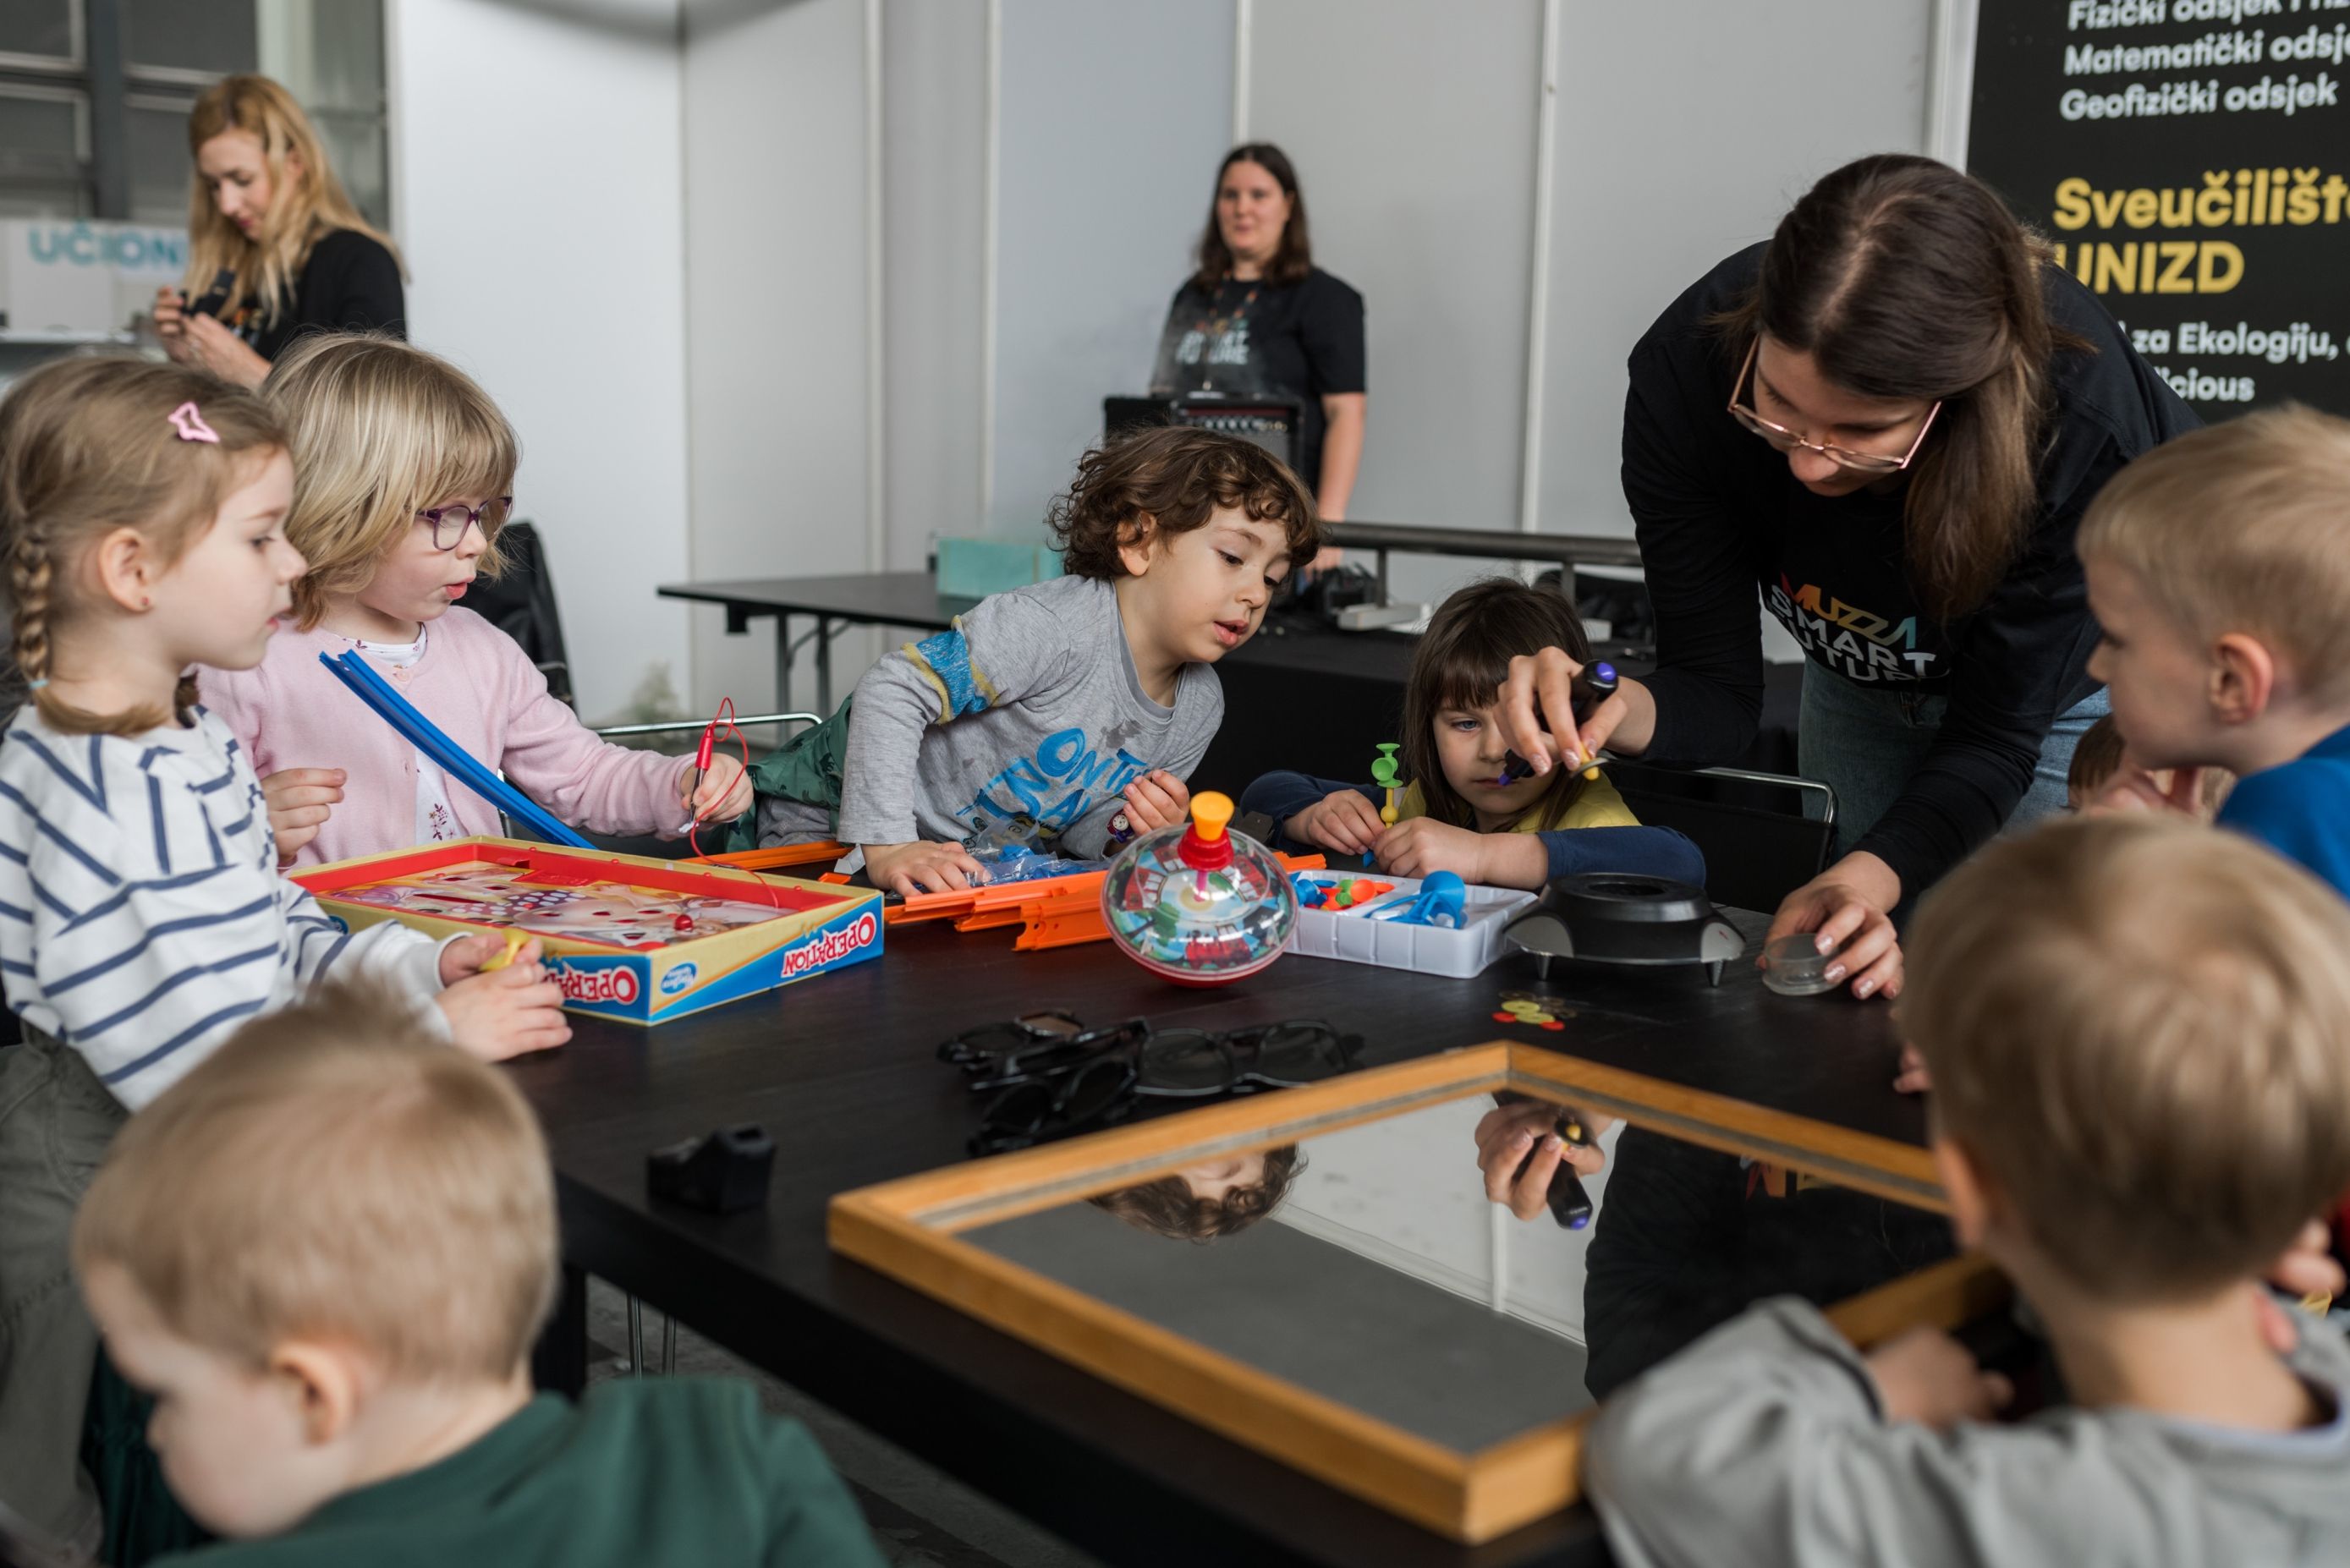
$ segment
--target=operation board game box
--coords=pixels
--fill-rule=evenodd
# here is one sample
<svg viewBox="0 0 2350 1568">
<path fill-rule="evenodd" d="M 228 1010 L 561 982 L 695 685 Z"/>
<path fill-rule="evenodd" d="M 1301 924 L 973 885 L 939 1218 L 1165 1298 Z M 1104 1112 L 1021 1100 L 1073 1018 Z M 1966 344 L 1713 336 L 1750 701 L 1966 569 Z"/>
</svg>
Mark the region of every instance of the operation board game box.
<svg viewBox="0 0 2350 1568">
<path fill-rule="evenodd" d="M 348 929 L 392 919 L 432 935 L 516 931 L 539 940 L 567 1010 L 642 1023 L 660 1023 L 881 955 L 883 940 L 882 898 L 877 891 L 713 867 L 480 836 L 343 860 L 293 875 Z"/>
</svg>

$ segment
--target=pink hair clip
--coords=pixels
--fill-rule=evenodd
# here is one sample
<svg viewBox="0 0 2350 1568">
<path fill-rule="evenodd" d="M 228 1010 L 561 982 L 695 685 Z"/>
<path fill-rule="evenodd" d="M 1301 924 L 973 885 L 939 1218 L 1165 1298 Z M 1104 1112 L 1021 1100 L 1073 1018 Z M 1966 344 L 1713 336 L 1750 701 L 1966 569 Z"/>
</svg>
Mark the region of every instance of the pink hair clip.
<svg viewBox="0 0 2350 1568">
<path fill-rule="evenodd" d="M 195 402 L 192 400 L 183 403 L 171 412 L 168 419 L 182 441 L 218 444 L 221 438 L 203 420 Z"/>
</svg>

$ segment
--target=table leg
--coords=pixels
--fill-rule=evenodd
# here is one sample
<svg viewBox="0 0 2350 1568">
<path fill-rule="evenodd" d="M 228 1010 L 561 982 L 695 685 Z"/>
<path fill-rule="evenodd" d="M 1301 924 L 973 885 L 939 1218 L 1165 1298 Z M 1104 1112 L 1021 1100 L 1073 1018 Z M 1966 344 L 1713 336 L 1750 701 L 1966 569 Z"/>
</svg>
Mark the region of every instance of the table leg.
<svg viewBox="0 0 2350 1568">
<path fill-rule="evenodd" d="M 540 1390 L 560 1393 L 576 1400 L 584 1391 L 587 1379 L 588 1347 L 587 1273 L 567 1264 L 563 1267 L 554 1309 L 532 1352 L 533 1384 Z"/>
<path fill-rule="evenodd" d="M 795 659 L 791 636 L 790 617 L 788 613 L 779 611 L 776 616 L 775 642 L 775 667 L 776 685 L 775 711 L 789 711 L 792 707 L 791 690 Z"/>
<path fill-rule="evenodd" d="M 831 640 L 834 627 L 829 617 L 818 617 L 816 652 L 817 676 L 817 711 L 829 716 L 833 711 L 831 686 Z"/>
</svg>

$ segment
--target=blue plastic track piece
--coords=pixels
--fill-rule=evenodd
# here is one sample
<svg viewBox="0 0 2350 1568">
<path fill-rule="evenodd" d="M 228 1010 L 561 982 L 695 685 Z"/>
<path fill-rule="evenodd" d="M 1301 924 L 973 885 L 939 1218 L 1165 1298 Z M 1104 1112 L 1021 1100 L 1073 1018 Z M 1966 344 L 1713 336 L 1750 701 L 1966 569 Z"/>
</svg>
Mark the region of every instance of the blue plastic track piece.
<svg viewBox="0 0 2350 1568">
<path fill-rule="evenodd" d="M 337 658 L 321 651 L 318 659 L 362 701 L 443 771 L 491 805 L 549 842 L 574 848 L 593 849 L 588 841 L 499 777 L 449 738 L 372 669 L 354 649 Z"/>
</svg>

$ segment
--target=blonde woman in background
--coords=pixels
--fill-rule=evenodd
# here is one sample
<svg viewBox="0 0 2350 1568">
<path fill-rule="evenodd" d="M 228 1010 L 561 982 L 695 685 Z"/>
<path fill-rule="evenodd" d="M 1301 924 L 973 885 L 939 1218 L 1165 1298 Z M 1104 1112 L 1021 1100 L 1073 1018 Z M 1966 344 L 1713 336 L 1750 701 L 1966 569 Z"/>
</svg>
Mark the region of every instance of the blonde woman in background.
<svg viewBox="0 0 2350 1568">
<path fill-rule="evenodd" d="M 159 289 L 155 308 L 157 331 L 169 356 L 245 387 L 258 387 L 281 352 L 304 332 L 375 329 L 405 336 L 401 265 L 388 238 L 369 224 L 348 197 L 309 119 L 285 88 L 265 77 L 234 74 L 208 89 L 190 112 L 189 137 L 194 165 L 190 219 L 190 263 L 184 290 Z M 234 274 L 234 286 L 216 311 L 193 312 L 224 270 Z"/>
</svg>

